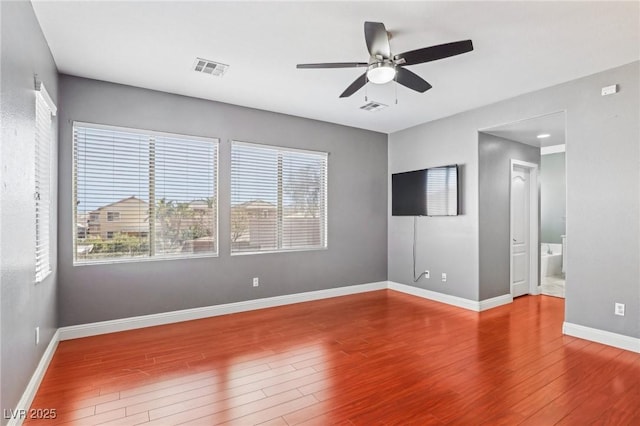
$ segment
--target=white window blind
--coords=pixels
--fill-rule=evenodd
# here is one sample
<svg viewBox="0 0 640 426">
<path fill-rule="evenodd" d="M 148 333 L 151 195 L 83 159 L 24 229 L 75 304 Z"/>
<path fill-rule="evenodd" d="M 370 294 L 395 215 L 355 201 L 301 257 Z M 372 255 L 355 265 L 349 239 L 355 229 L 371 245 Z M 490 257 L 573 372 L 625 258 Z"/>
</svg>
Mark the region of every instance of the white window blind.
<svg viewBox="0 0 640 426">
<path fill-rule="evenodd" d="M 217 254 L 217 166 L 218 140 L 80 123 L 74 123 L 74 187 L 75 263 L 133 260 L 154 257 L 185 257 Z"/>
<path fill-rule="evenodd" d="M 327 153 L 306 151 L 233 141 L 231 150 L 231 254 L 314 249 L 325 248 L 327 244 Z"/>
<path fill-rule="evenodd" d="M 50 225 L 51 203 L 51 146 L 53 142 L 52 115 L 56 115 L 56 108 L 42 83 L 39 83 L 36 88 L 35 139 L 35 221 L 36 240 L 35 245 L 35 282 L 42 282 L 51 273 L 50 248 Z"/>
</svg>

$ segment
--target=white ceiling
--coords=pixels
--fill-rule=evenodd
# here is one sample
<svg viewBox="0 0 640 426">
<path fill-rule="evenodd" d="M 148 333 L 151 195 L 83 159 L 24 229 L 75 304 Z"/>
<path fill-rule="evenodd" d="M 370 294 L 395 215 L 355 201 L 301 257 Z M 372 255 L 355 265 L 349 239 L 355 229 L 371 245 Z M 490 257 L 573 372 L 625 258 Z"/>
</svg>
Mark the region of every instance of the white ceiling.
<svg viewBox="0 0 640 426">
<path fill-rule="evenodd" d="M 80 76 L 278 112 L 388 133 L 625 64 L 640 59 L 640 2 L 393 2 L 203 2 L 170 1 L 154 2 L 74 2 L 34 1 L 33 6 L 60 72 Z M 433 84 L 433 89 L 421 94 L 391 83 L 380 86 L 369 84 L 350 98 L 339 99 L 340 93 L 364 71 L 360 68 L 348 69 L 297 70 L 296 63 L 367 61 L 368 55 L 364 41 L 363 24 L 366 20 L 383 22 L 392 34 L 392 54 L 462 39 L 473 39 L 474 52 L 434 62 L 407 67 Z M 197 56 L 231 65 L 222 79 L 196 73 L 191 68 Z M 361 111 L 366 91 L 370 99 L 390 106 L 377 112 Z"/>
<path fill-rule="evenodd" d="M 537 147 L 545 147 L 565 144 L 565 112 L 558 112 L 536 117 L 522 120 L 497 126 L 487 129 L 482 129 L 482 132 Z M 548 138 L 541 139 L 536 136 L 542 134 L 549 134 Z"/>
</svg>

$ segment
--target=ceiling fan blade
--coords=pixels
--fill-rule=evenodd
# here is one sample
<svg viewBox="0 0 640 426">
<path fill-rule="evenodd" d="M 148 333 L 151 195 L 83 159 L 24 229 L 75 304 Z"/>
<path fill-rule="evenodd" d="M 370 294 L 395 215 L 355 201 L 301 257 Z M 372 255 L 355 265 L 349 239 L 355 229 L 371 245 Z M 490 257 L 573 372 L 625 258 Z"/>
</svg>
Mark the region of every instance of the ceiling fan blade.
<svg viewBox="0 0 640 426">
<path fill-rule="evenodd" d="M 468 52 L 473 50 L 473 45 L 471 40 L 466 40 L 438 45 L 401 53 L 394 56 L 394 61 L 395 61 L 402 65 L 413 65 L 437 60 L 449 57 Z"/>
<path fill-rule="evenodd" d="M 363 87 L 368 82 L 367 78 L 366 71 L 365 73 L 358 77 L 340 96 L 340 98 L 349 97 Z"/>
<path fill-rule="evenodd" d="M 363 67 L 367 67 L 369 63 L 359 62 L 344 62 L 342 63 L 325 63 L 303 64 L 297 64 L 295 68 L 302 69 L 315 69 L 336 68 L 346 68 Z"/>
<path fill-rule="evenodd" d="M 388 34 L 383 23 L 369 22 L 364 22 L 365 39 L 369 53 L 372 57 L 381 56 L 385 59 L 389 59 L 391 55 Z"/>
<path fill-rule="evenodd" d="M 430 84 L 420 77 L 414 73 L 402 67 L 397 67 L 396 78 L 397 83 L 401 84 L 406 87 L 419 92 L 422 93 L 432 88 Z"/>
</svg>

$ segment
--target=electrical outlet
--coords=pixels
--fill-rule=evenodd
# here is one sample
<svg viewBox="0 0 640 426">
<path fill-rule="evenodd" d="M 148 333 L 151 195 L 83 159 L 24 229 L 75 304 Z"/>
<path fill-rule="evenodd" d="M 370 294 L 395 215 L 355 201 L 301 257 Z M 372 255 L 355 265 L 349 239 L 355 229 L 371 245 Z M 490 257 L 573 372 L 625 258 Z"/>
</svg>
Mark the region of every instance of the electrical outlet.
<svg viewBox="0 0 640 426">
<path fill-rule="evenodd" d="M 446 282 L 447 280 L 447 275 L 446 273 L 442 273 L 441 276 L 441 278 L 442 282 Z"/>
<path fill-rule="evenodd" d="M 615 309 L 614 311 L 615 315 L 622 316 L 626 315 L 625 314 L 625 304 L 619 303 L 615 303 Z"/>
<path fill-rule="evenodd" d="M 36 327 L 35 330 L 35 344 L 38 345 L 40 340 L 40 334 L 39 327 Z"/>
<path fill-rule="evenodd" d="M 430 277 L 430 272 L 429 270 L 425 270 L 424 273 L 424 277 L 427 279 L 431 278 Z"/>
<path fill-rule="evenodd" d="M 254 277 L 253 280 L 253 287 L 258 287 L 259 285 L 259 279 L 258 277 Z"/>
</svg>

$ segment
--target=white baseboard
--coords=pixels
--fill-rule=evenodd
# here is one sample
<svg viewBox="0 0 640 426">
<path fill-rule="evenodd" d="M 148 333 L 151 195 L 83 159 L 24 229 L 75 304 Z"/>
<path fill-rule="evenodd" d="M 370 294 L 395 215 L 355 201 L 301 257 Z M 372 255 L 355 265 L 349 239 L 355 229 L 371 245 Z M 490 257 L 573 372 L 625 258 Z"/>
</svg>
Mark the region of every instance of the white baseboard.
<svg viewBox="0 0 640 426">
<path fill-rule="evenodd" d="M 388 288 L 397 291 L 435 301 L 470 310 L 478 312 L 513 302 L 512 296 L 509 294 L 481 301 L 475 301 L 429 290 L 390 281 Z"/>
<path fill-rule="evenodd" d="M 640 339 L 629 336 L 619 334 L 566 322 L 563 322 L 563 334 L 595 342 L 638 353 L 640 353 Z"/>
<path fill-rule="evenodd" d="M 366 292 L 387 289 L 387 281 L 378 282 L 293 294 L 231 303 L 148 315 L 63 327 L 59 329 L 61 341 L 141 328 L 167 324 L 247 311 L 310 301 Z"/>
<path fill-rule="evenodd" d="M 513 303 L 513 298 L 511 294 L 506 294 L 492 298 L 483 300 L 479 302 L 479 311 L 484 311 L 490 309 L 507 304 Z"/>
<path fill-rule="evenodd" d="M 475 311 L 481 311 L 512 302 L 510 294 L 479 302 L 388 281 L 378 282 L 314 291 L 232 303 L 167 312 L 92 323 L 63 327 L 59 329 L 60 341 L 161 325 L 247 311 L 348 295 L 384 289 L 390 289 L 444 303 Z"/>
<path fill-rule="evenodd" d="M 14 416 L 8 420 L 7 426 L 18 426 L 22 424 L 25 416 L 20 416 L 19 413 L 27 413 L 34 399 L 40 384 L 45 374 L 49 364 L 52 359 L 59 342 L 60 331 L 57 329 L 53 336 L 41 358 L 24 392 L 15 409 L 12 413 Z"/>
</svg>

